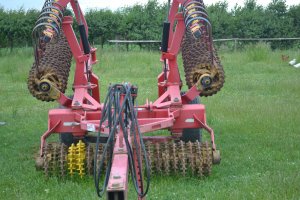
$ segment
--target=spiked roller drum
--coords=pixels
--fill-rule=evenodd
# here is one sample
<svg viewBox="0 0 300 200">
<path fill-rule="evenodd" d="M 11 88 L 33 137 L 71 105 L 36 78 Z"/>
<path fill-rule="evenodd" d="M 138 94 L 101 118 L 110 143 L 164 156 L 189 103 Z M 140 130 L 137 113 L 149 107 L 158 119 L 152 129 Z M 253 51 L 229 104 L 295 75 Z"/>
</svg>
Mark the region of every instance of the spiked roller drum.
<svg viewBox="0 0 300 200">
<path fill-rule="evenodd" d="M 68 43 L 61 29 L 63 10 L 54 0 L 47 0 L 44 5 L 33 32 L 33 38 L 35 42 L 35 60 L 29 73 L 28 80 L 28 88 L 31 94 L 38 99 L 44 101 L 53 101 L 59 97 L 59 92 L 64 93 L 67 87 L 67 83 L 71 64 L 72 54 Z"/>
<path fill-rule="evenodd" d="M 215 49 L 213 45 L 211 25 L 209 21 L 208 17 L 203 1 L 197 0 L 199 1 L 192 1 L 188 3 L 183 5 L 184 12 L 184 16 L 186 27 L 186 32 L 181 45 L 182 49 L 183 64 L 185 73 L 186 82 L 189 88 L 193 86 L 199 81 L 201 81 L 201 85 L 206 86 L 201 90 L 200 96 L 211 96 L 217 93 L 223 87 L 224 81 L 224 71 L 219 58 Z"/>
<path fill-rule="evenodd" d="M 211 145 L 207 142 L 188 142 L 186 143 L 182 141 L 178 142 L 174 142 L 155 143 L 147 142 L 146 144 L 147 156 L 150 164 L 151 174 L 166 174 L 164 175 L 180 174 L 184 176 L 191 174 L 197 176 L 205 176 L 210 174 L 212 166 L 212 154 Z M 63 177 L 76 175 L 82 177 L 86 175 L 93 175 L 93 170 L 95 145 L 91 144 L 86 145 L 81 140 L 77 144 L 73 144 L 69 147 L 60 143 L 48 143 L 43 150 L 44 157 L 41 166 L 38 167 L 43 170 L 46 176 L 54 176 Z M 109 158 L 109 154 L 103 155 L 103 150 L 104 144 L 100 144 L 98 149 L 99 153 L 97 157 L 97 164 L 104 156 L 104 170 L 107 166 L 107 163 Z"/>
</svg>

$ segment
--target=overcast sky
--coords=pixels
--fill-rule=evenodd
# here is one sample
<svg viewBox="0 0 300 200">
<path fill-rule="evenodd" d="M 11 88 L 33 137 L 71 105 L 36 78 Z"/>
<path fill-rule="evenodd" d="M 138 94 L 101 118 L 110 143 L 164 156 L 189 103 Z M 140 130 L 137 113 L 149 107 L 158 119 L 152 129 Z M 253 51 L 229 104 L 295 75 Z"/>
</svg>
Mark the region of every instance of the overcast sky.
<svg viewBox="0 0 300 200">
<path fill-rule="evenodd" d="M 108 8 L 114 10 L 120 7 L 128 6 L 132 5 L 136 3 L 143 4 L 144 4 L 149 0 L 79 0 L 79 2 L 84 11 L 90 8 Z M 23 6 L 26 9 L 32 8 L 41 9 L 42 6 L 44 2 L 44 0 L 0 0 L 0 6 L 4 7 L 6 9 L 17 9 Z M 244 0 L 227 0 L 228 3 L 229 1 L 229 8 L 233 8 L 235 4 L 243 5 Z M 265 6 L 269 4 L 272 0 L 257 0 L 258 4 Z M 300 0 L 286 0 L 287 5 L 295 5 L 300 3 Z M 218 2 L 220 0 L 204 0 L 204 3 L 208 5 L 211 4 Z M 158 2 L 162 3 L 167 2 L 167 0 L 158 0 Z"/>
</svg>

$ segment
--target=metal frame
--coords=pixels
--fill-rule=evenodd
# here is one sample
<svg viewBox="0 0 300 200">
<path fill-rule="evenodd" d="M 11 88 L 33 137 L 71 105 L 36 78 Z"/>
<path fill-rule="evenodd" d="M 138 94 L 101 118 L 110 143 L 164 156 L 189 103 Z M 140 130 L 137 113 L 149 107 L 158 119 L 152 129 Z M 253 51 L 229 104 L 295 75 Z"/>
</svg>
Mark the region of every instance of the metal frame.
<svg viewBox="0 0 300 200">
<path fill-rule="evenodd" d="M 153 103 L 147 101 L 145 105 L 136 107 L 139 126 L 142 133 L 150 132 L 163 129 L 170 129 L 171 136 L 144 137 L 143 139 L 153 142 L 161 142 L 174 139 L 181 137 L 183 129 L 196 128 L 202 128 L 210 132 L 213 151 L 217 150 L 214 140 L 214 132 L 207 124 L 205 110 L 205 106 L 201 104 L 193 105 L 187 104 L 193 99 L 197 97 L 200 93 L 196 85 L 188 90 L 185 95 L 181 96 L 181 88 L 182 84 L 180 78 L 177 61 L 177 57 L 185 30 L 183 14 L 178 12 L 179 5 L 183 3 L 183 0 L 174 0 L 171 7 L 169 15 L 170 26 L 169 45 L 168 52 L 161 55 L 161 60 L 166 60 L 167 66 L 167 79 L 165 80 L 164 70 L 158 77 L 158 99 Z M 90 54 L 85 55 L 80 41 L 78 41 L 72 28 L 73 18 L 68 16 L 63 19 L 62 28 L 65 34 L 76 62 L 74 83 L 73 85 L 74 93 L 73 100 L 61 93 L 58 102 L 66 108 L 62 109 L 53 109 L 49 110 L 48 130 L 41 136 L 40 156 L 42 156 L 42 150 L 45 144 L 46 139 L 53 133 L 71 133 L 77 137 L 84 137 L 89 131 L 94 132 L 100 131 L 103 133 L 109 134 L 105 126 L 99 127 L 103 105 L 100 101 L 98 78 L 92 71 L 92 66 L 97 62 L 96 53 L 96 49 L 92 48 Z M 114 152 L 112 169 L 107 189 L 107 195 L 108 199 L 113 199 L 115 195 L 120 195 L 127 199 L 128 177 L 128 160 L 127 151 L 124 145 L 122 132 L 117 134 Z M 60 0 L 57 3 L 65 7 L 69 2 L 75 10 L 75 0 Z M 77 20 L 81 17 L 84 18 L 80 9 L 80 13 L 75 12 Z M 86 71 L 85 64 L 88 63 L 88 71 Z M 91 78 L 88 83 L 87 73 Z M 83 24 L 88 28 L 85 19 Z M 175 23 L 177 23 L 174 32 L 173 29 Z"/>
</svg>

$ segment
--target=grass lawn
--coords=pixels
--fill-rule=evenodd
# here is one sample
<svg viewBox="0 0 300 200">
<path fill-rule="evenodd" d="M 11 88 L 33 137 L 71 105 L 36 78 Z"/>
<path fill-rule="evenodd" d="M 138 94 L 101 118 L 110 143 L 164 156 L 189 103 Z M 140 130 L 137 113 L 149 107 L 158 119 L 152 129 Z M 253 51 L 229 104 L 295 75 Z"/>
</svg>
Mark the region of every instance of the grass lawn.
<svg viewBox="0 0 300 200">
<path fill-rule="evenodd" d="M 286 54 L 293 58 L 300 55 L 300 51 L 269 51 L 263 54 L 259 50 L 230 53 L 220 52 L 226 75 L 226 82 L 222 91 L 212 97 L 200 99 L 206 105 L 208 122 L 214 128 L 216 135 L 216 143 L 221 151 L 222 160 L 220 165 L 213 167 L 212 175 L 206 178 L 184 177 L 177 175 L 167 177 L 159 175 L 153 176 L 147 200 L 157 199 L 164 200 L 177 199 L 181 200 L 214 199 L 300 199 L 300 69 L 296 69 L 281 61 L 281 55 Z M 42 172 L 35 171 L 34 162 L 34 154 L 38 148 L 41 134 L 46 130 L 48 109 L 57 107 L 57 103 L 47 103 L 36 100 L 28 92 L 26 83 L 28 72 L 33 61 L 32 49 L 16 49 L 12 55 L 4 50 L 0 50 L 0 122 L 6 122 L 6 125 L 0 127 L 0 199 L 10 200 L 17 199 L 31 200 L 40 199 L 97 199 L 92 178 L 61 180 L 57 178 L 46 179 Z M 102 99 L 106 96 L 107 84 L 126 81 L 139 85 L 139 104 L 144 104 L 146 97 L 153 101 L 157 94 L 156 78 L 161 69 L 159 61 L 159 52 L 136 51 L 128 52 L 109 50 L 98 50 L 99 63 L 94 67 L 96 75 L 100 76 Z M 129 199 L 136 199 L 136 193 L 130 184 Z M 73 79 L 70 77 L 69 86 Z"/>
</svg>

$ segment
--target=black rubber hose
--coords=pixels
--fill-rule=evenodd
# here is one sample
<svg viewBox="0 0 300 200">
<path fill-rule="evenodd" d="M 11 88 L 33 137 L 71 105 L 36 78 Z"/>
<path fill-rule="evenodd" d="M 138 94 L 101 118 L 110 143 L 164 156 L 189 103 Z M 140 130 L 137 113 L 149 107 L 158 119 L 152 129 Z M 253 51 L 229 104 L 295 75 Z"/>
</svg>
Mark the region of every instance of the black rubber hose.
<svg viewBox="0 0 300 200">
<path fill-rule="evenodd" d="M 162 38 L 161 51 L 163 52 L 167 52 L 168 50 L 169 33 L 170 31 L 170 22 L 164 22 L 163 25 L 163 33 Z"/>
<path fill-rule="evenodd" d="M 90 47 L 87 36 L 85 27 L 82 23 L 82 25 L 79 25 L 79 30 L 82 43 L 84 52 L 85 54 L 89 54 L 90 52 Z"/>
<path fill-rule="evenodd" d="M 107 186 L 110 174 L 112 161 L 112 153 L 114 146 L 114 140 L 116 131 L 122 115 L 121 114 L 124 109 L 125 105 L 125 100 L 123 103 L 121 107 L 120 108 L 120 104 L 117 104 L 116 99 L 118 99 L 119 94 L 116 95 L 116 86 L 120 86 L 119 85 L 115 85 L 110 88 L 105 100 L 103 112 L 103 115 L 100 121 L 100 124 L 97 138 L 96 147 L 96 151 L 94 159 L 95 160 L 94 165 L 94 179 L 96 191 L 98 196 L 101 197 L 103 196 L 106 186 Z M 100 159 L 99 169 L 97 169 L 97 159 L 99 147 L 100 139 L 101 129 L 103 122 L 107 119 L 111 119 L 109 123 L 109 124 L 114 126 L 110 129 L 108 140 L 104 148 L 102 155 L 103 155 L 101 161 Z M 110 156 L 108 166 L 105 175 L 104 183 L 102 187 L 103 188 L 100 188 L 99 183 L 103 166 L 105 157 L 104 155 L 105 155 L 108 149 L 108 146 L 110 146 Z M 114 113 L 112 117 L 110 116 L 112 115 L 107 115 L 107 113 L 111 114 L 111 110 L 113 109 L 114 106 Z M 126 94 L 125 99 L 127 96 Z"/>
<path fill-rule="evenodd" d="M 102 114 L 96 145 L 96 149 L 94 167 L 94 178 L 97 195 L 100 197 L 102 196 L 108 183 L 111 170 L 115 134 L 118 126 L 121 128 L 124 134 L 124 139 L 128 153 L 129 169 L 131 173 L 133 184 L 137 193 L 140 197 L 144 197 L 147 193 L 149 189 L 150 181 L 150 169 L 148 160 L 146 155 L 146 151 L 138 125 L 137 120 L 135 109 L 134 110 L 132 95 L 131 96 L 132 86 L 116 84 L 111 87 L 110 88 L 106 97 Z M 147 185 L 145 191 L 141 191 L 138 186 L 137 173 L 135 169 L 134 155 L 132 147 L 137 149 L 136 153 L 138 167 L 141 173 L 142 168 L 141 151 L 143 151 L 146 166 L 147 178 Z M 109 135 L 108 140 L 104 148 L 102 159 L 98 162 L 97 161 L 99 146 L 100 130 L 104 121 L 108 120 L 109 131 Z M 101 188 L 100 187 L 99 182 L 104 163 L 105 155 L 108 150 L 110 151 L 110 155 L 107 170 L 105 174 L 104 182 Z M 130 124 L 130 134 L 134 136 L 133 144 L 130 145 L 128 138 L 128 129 L 126 125 Z M 120 95 L 124 93 L 124 100 L 121 106 L 120 102 Z M 124 112 L 126 115 L 126 121 L 121 120 Z M 141 141 L 137 141 L 137 134 L 139 135 Z M 99 167 L 97 170 L 97 162 L 99 163 Z M 141 175 L 141 180 L 143 180 L 143 175 L 139 174 Z M 127 120 L 132 121 L 129 124 Z M 141 146 L 138 145 L 139 142 Z"/>
</svg>

